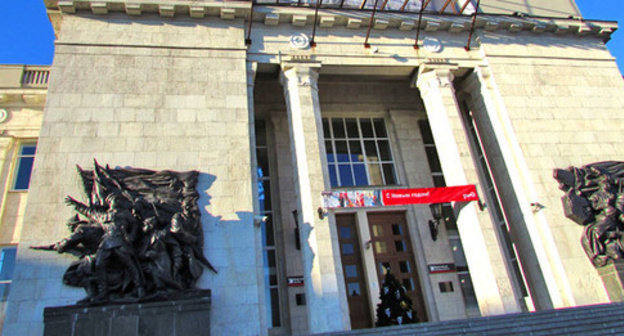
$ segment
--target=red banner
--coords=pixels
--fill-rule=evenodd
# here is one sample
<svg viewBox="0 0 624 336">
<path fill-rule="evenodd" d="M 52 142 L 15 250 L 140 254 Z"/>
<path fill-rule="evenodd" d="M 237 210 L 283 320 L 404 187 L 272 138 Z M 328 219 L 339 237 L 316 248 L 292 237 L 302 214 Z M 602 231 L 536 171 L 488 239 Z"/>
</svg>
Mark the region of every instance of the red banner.
<svg viewBox="0 0 624 336">
<path fill-rule="evenodd" d="M 413 204 L 421 204 L 474 201 L 479 199 L 474 185 L 465 185 L 463 186 L 458 186 L 431 188 L 407 189 L 380 189 L 358 190 L 345 190 L 323 193 L 325 208 L 337 208 L 370 207 L 391 206 Z"/>
<path fill-rule="evenodd" d="M 464 186 L 456 186 L 432 188 L 408 189 L 390 189 L 382 190 L 382 202 L 384 206 L 414 204 L 421 204 L 438 203 L 457 202 L 474 201 L 479 199 L 474 185 L 466 185 Z"/>
</svg>

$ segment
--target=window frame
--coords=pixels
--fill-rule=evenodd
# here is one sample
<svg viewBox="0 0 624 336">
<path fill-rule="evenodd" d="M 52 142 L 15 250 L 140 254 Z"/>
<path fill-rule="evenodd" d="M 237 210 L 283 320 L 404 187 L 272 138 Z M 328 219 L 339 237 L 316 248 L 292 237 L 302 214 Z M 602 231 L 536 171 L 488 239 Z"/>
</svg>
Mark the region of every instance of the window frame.
<svg viewBox="0 0 624 336">
<path fill-rule="evenodd" d="M 394 147 L 394 142 L 388 119 L 384 116 L 377 114 L 360 113 L 346 114 L 331 114 L 323 115 L 321 121 L 325 151 L 321 154 L 325 156 L 327 168 L 330 175 L 330 184 L 332 184 L 331 177 L 331 168 L 335 169 L 336 185 L 331 185 L 331 189 L 350 188 L 368 188 L 380 186 L 400 186 L 400 179 Z M 337 161 L 336 144 L 337 141 L 344 141 L 347 146 L 347 154 L 349 158 L 348 162 L 341 162 Z M 340 165 L 348 165 L 351 169 L 351 180 L 354 185 L 343 185 L 340 176 Z M 363 161 L 358 162 L 352 161 L 351 154 L 351 148 L 349 144 L 352 141 L 358 141 Z M 364 166 L 366 179 L 366 184 L 358 185 L 354 167 L 360 164 Z M 376 155 L 377 161 L 370 161 L 366 151 L 365 141 L 373 141 L 375 146 Z M 371 172 L 369 166 L 377 164 L 381 179 L 381 184 L 371 184 Z M 361 119 L 366 119 L 370 120 L 373 133 L 373 137 L 365 137 L 362 131 Z M 343 127 L 345 131 L 345 136 L 337 138 L 334 133 L 333 120 L 342 120 Z M 355 119 L 358 132 L 358 136 L 353 138 L 349 136 L 346 121 L 350 119 Z M 394 183 L 387 183 L 384 171 L 384 165 L 391 165 Z M 380 149 L 380 143 L 387 140 L 389 160 L 383 160 Z M 374 124 L 376 120 L 382 120 L 384 129 L 386 136 L 378 136 Z M 331 152 L 334 157 L 332 163 L 328 159 L 328 154 L 327 145 L 331 145 Z M 328 126 L 328 132 L 323 128 L 326 123 Z M 329 138 L 325 137 L 326 132 L 329 134 Z"/>
<path fill-rule="evenodd" d="M 24 140 L 19 143 L 18 146 L 12 171 L 12 177 L 11 186 L 10 190 L 16 192 L 27 192 L 30 188 L 30 184 L 32 177 L 32 170 L 34 166 L 34 162 L 37 152 L 37 140 Z M 28 176 L 28 186 L 25 188 L 18 188 L 17 184 L 23 162 L 22 159 L 32 158 L 32 162 Z M 27 147 L 34 147 L 34 154 L 23 154 L 23 150 Z"/>
<path fill-rule="evenodd" d="M 7 294 L 7 299 L 10 291 L 10 287 L 13 282 L 13 275 L 15 267 L 17 263 L 17 259 L 18 245 L 2 245 L 0 248 L 0 274 L 4 272 L 5 259 L 6 257 L 5 250 L 11 249 L 15 251 L 13 254 L 12 264 L 12 268 L 11 272 L 6 279 L 2 279 L 0 276 L 0 285 L 8 285 L 9 287 Z M 0 296 L 0 303 L 6 302 L 6 298 Z"/>
<path fill-rule="evenodd" d="M 255 148 L 257 168 L 255 173 L 257 178 L 258 188 L 256 196 L 259 206 L 259 216 L 267 216 L 267 220 L 260 223 L 262 246 L 262 250 L 263 276 L 265 280 L 264 288 L 262 289 L 265 293 L 265 310 L 267 314 L 266 319 L 269 334 L 273 330 L 279 330 L 285 326 L 286 320 L 284 313 L 285 306 L 282 300 L 285 295 L 283 292 L 282 268 L 280 261 L 278 242 L 276 203 L 274 197 L 276 190 L 274 190 L 275 181 L 272 174 L 270 153 L 271 147 L 269 143 L 269 121 L 263 118 L 256 118 L 254 121 L 255 141 Z M 263 171 L 259 158 L 260 152 L 264 152 L 265 156 L 264 164 L 267 165 Z M 259 187 L 262 187 L 262 194 L 265 198 L 264 203 L 260 203 L 261 192 Z M 273 285 L 270 279 L 275 279 Z M 260 134 L 260 129 L 264 131 Z M 262 140 L 260 145 L 258 140 Z M 271 295 L 276 292 L 276 296 Z"/>
</svg>

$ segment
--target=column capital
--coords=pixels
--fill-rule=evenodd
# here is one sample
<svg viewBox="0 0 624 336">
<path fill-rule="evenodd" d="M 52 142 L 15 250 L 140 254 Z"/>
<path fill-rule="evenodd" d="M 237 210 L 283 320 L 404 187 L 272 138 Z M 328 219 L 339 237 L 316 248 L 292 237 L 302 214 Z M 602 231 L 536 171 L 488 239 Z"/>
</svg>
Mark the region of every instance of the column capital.
<svg viewBox="0 0 624 336">
<path fill-rule="evenodd" d="M 417 72 L 412 79 L 411 83 L 412 87 L 416 87 L 421 91 L 430 89 L 436 87 L 451 87 L 454 76 L 453 72 L 458 69 L 458 65 L 450 64 L 439 65 L 437 64 L 421 64 L 419 67 Z"/>
<path fill-rule="evenodd" d="M 475 68 L 468 76 L 466 76 L 460 84 L 459 87 L 464 93 L 470 96 L 474 95 L 478 91 L 483 87 L 491 89 L 491 85 L 489 85 L 488 80 L 491 76 L 491 72 L 489 68 L 484 66 L 480 66 Z"/>
<path fill-rule="evenodd" d="M 321 67 L 320 63 L 281 63 L 280 82 L 283 86 L 290 84 L 295 84 L 299 86 L 310 86 L 315 89 L 318 89 L 318 85 L 319 71 Z"/>
</svg>

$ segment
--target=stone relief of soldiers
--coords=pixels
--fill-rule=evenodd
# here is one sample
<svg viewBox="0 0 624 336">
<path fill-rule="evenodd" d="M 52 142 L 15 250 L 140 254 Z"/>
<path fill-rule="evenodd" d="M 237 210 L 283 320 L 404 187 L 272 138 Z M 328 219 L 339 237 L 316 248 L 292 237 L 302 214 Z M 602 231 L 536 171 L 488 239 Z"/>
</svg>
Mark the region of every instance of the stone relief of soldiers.
<svg viewBox="0 0 624 336">
<path fill-rule="evenodd" d="M 607 161 L 586 165 L 580 168 L 572 167 L 565 169 L 555 169 L 553 174 L 555 179 L 560 183 L 559 188 L 566 193 L 562 198 L 564 211 L 566 217 L 585 227 L 581 242 L 586 253 L 595 267 L 602 267 L 615 260 L 624 259 L 624 162 Z"/>
<path fill-rule="evenodd" d="M 43 250 L 54 250 L 60 253 L 70 253 L 80 258 L 69 266 L 63 278 L 64 284 L 84 288 L 88 296 L 78 303 L 96 304 L 108 302 L 127 302 L 154 299 L 193 288 L 205 267 L 217 272 L 203 255 L 203 236 L 197 200 L 199 195 L 195 189 L 198 176 L 196 171 L 187 172 L 155 171 L 140 169 L 111 169 L 95 163 L 93 172 L 78 168 L 88 199 L 88 203 L 83 203 L 69 196 L 64 200 L 78 213 L 66 223 L 72 235 L 53 244 L 31 248 Z"/>
</svg>

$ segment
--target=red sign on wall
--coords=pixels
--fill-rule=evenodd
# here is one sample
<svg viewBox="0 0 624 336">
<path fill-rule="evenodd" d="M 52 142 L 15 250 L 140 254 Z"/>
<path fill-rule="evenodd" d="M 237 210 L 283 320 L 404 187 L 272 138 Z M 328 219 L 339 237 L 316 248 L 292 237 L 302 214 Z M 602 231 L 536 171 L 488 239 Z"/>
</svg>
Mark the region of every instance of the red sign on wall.
<svg viewBox="0 0 624 336">
<path fill-rule="evenodd" d="M 287 277 L 288 287 L 300 287 L 304 286 L 304 280 L 303 276 L 293 276 L 291 277 Z"/>
<path fill-rule="evenodd" d="M 479 199 L 474 185 L 466 185 L 464 186 L 458 186 L 431 188 L 409 189 L 392 189 L 382 190 L 382 204 L 388 206 L 395 205 L 418 204 L 440 203 L 457 202 L 474 201 Z"/>
<path fill-rule="evenodd" d="M 451 263 L 447 263 L 443 264 L 432 264 L 428 265 L 429 272 L 430 274 L 449 273 L 455 272 L 456 270 L 455 264 Z"/>
<path fill-rule="evenodd" d="M 336 191 L 323 194 L 325 208 L 343 208 L 366 207 L 392 206 L 414 204 L 446 203 L 451 202 L 463 202 L 479 200 L 475 185 L 466 185 L 462 186 L 457 186 L 430 188 L 406 189 L 380 189 L 364 190 Z"/>
</svg>

